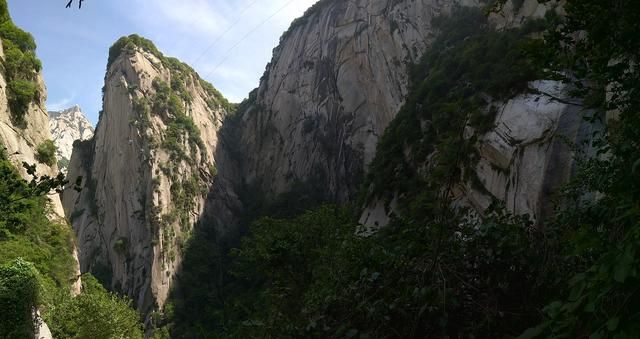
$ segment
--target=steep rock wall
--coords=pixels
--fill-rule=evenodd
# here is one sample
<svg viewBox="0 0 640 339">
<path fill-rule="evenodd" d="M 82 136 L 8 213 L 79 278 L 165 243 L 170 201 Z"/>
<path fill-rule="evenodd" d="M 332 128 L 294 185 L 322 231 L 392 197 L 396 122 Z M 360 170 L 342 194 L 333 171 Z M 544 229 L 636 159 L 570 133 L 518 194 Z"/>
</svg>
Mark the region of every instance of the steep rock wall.
<svg viewBox="0 0 640 339">
<path fill-rule="evenodd" d="M 312 8 L 284 34 L 252 100 L 252 104 L 242 111 L 241 145 L 246 156 L 242 165 L 247 186 L 270 199 L 301 186 L 315 192 L 320 200 L 350 201 L 358 189 L 359 180 L 375 153 L 378 140 L 403 103 L 408 91 L 408 65 L 415 63 L 426 49 L 437 33 L 432 26 L 432 19 L 448 11 L 456 4 L 478 6 L 478 1 L 400 0 L 321 1 Z"/>
<path fill-rule="evenodd" d="M 216 176 L 216 164 L 213 157 L 218 141 L 218 130 L 229 105 L 215 89 L 201 80 L 192 69 L 174 59 L 163 57 L 147 40 L 122 38 L 112 49 L 112 58 L 105 80 L 103 110 L 94 137 L 88 141 L 76 142 L 69 168 L 69 176 L 84 176 L 83 189 L 80 193 L 71 190 L 65 191 L 63 198 L 65 208 L 78 237 L 82 272 L 90 271 L 109 287 L 123 292 L 133 298 L 138 309 L 145 312 L 163 307 L 181 262 L 182 251 L 203 210 L 205 197 Z"/>
</svg>

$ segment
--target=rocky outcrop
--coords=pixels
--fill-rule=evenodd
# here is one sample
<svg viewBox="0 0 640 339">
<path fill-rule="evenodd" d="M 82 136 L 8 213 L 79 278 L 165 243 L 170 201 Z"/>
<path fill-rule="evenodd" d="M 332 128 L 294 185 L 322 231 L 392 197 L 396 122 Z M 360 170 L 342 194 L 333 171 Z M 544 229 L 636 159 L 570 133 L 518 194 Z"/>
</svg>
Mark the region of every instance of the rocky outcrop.
<svg viewBox="0 0 640 339">
<path fill-rule="evenodd" d="M 508 101 L 501 107 L 494 123 L 496 127 L 481 138 L 478 146 L 480 159 L 474 170 L 482 186 L 468 182 L 461 189 L 477 211 L 484 211 L 495 198 L 503 202 L 508 210 L 519 215 L 528 215 L 534 220 L 539 221 L 552 212 L 552 193 L 570 178 L 574 169 L 574 150 L 570 145 L 575 145 L 588 155 L 590 143 L 583 143 L 592 139 L 593 132 L 602 127 L 583 120 L 584 108 L 579 101 L 570 97 L 567 85 L 554 81 L 536 81 L 529 86 L 538 94 L 523 94 Z"/>
<path fill-rule="evenodd" d="M 75 143 L 69 169 L 70 177 L 84 177 L 82 192 L 67 190 L 63 196 L 64 206 L 78 238 L 82 272 L 91 272 L 108 287 L 124 293 L 133 298 L 139 310 L 146 312 L 163 307 L 181 262 L 182 251 L 203 211 L 205 198 L 216 177 L 216 161 L 213 156 L 218 143 L 218 131 L 230 106 L 212 86 L 206 83 L 189 67 L 174 59 L 164 57 L 149 41 L 136 36 L 119 39 L 110 52 L 110 61 L 105 80 L 103 109 L 93 139 Z"/>
<path fill-rule="evenodd" d="M 52 111 L 48 112 L 50 121 L 49 124 L 52 138 L 57 148 L 57 152 L 58 166 L 61 171 L 66 173 L 66 170 L 71 157 L 74 141 L 79 140 L 88 140 L 93 136 L 94 130 L 92 126 L 83 112 L 80 107 L 76 105 L 70 108 L 60 111 Z"/>
</svg>

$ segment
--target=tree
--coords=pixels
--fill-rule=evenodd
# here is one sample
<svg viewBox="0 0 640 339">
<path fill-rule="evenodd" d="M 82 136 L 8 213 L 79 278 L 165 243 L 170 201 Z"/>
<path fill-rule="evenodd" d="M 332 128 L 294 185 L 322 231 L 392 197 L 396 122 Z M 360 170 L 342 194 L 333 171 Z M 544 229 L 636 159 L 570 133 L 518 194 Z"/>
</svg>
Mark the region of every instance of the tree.
<svg viewBox="0 0 640 339">
<path fill-rule="evenodd" d="M 51 166 L 55 165 L 57 161 L 56 156 L 56 152 L 57 148 L 54 143 L 50 140 L 46 140 L 37 147 L 35 156 L 37 161 L 46 165 Z"/>
<path fill-rule="evenodd" d="M 90 274 L 82 275 L 83 293 L 75 298 L 66 293 L 59 295 L 45 316 L 54 337 L 58 338 L 129 338 L 134 339 L 143 337 L 140 321 L 140 316 L 131 306 L 130 300 L 119 297 L 113 293 L 109 292 Z"/>
<path fill-rule="evenodd" d="M 26 338 L 33 337 L 34 329 L 34 312 L 38 305 L 40 300 L 40 288 L 38 280 L 38 273 L 33 265 L 21 259 L 17 259 L 9 263 L 0 266 L 0 311 L 0 338 Z"/>
</svg>

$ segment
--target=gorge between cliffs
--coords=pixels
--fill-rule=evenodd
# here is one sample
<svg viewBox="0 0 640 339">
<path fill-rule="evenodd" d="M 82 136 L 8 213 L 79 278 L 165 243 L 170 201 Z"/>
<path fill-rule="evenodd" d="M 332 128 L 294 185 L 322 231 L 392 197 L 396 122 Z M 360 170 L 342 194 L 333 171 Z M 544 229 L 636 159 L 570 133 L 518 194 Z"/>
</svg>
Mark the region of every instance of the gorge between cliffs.
<svg viewBox="0 0 640 339">
<path fill-rule="evenodd" d="M 147 338 L 633 338 L 640 334 L 637 284 L 640 279 L 640 165 L 637 51 L 640 7 L 635 1 L 555 0 L 318 0 L 282 34 L 258 85 L 241 103 L 234 103 L 187 63 L 164 54 L 152 41 L 135 33 L 118 38 L 107 52 L 101 110 L 94 128 L 78 106 L 47 113 L 45 84 L 33 37 L 13 24 L 5 0 L 1 0 L 2 70 L 0 80 L 0 205 L 0 268 L 0 334 L 1 338 Z"/>
</svg>

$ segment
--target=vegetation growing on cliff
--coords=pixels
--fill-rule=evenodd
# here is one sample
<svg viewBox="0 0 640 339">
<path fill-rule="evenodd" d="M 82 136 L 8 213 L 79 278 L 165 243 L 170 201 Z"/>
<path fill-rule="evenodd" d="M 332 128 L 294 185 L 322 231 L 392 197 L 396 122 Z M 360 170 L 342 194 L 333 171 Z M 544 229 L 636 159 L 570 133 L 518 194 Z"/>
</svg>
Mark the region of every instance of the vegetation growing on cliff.
<svg viewBox="0 0 640 339">
<path fill-rule="evenodd" d="M 35 157 L 38 162 L 51 166 L 55 165 L 57 163 L 56 152 L 57 149 L 52 140 L 47 140 L 37 146 L 36 151 Z"/>
<path fill-rule="evenodd" d="M 173 89 L 182 94 L 187 95 L 189 94 L 183 86 L 187 77 L 193 76 L 205 90 L 210 97 L 210 106 L 218 105 L 230 112 L 235 110 L 236 105 L 232 104 L 216 89 L 209 83 L 201 78 L 195 70 L 188 65 L 175 58 L 164 56 L 157 48 L 152 41 L 135 34 L 122 37 L 118 40 L 110 47 L 107 65 L 107 70 L 109 70 L 112 64 L 123 52 L 132 54 L 138 47 L 158 58 L 162 64 L 170 70 L 175 71 L 174 75 L 183 80 L 174 82 L 170 85 L 175 88 Z M 183 97 L 183 100 L 189 102 L 188 97 Z"/>
<path fill-rule="evenodd" d="M 140 321 L 140 315 L 132 308 L 130 300 L 124 299 L 108 291 L 90 274 L 82 275 L 83 293 L 77 297 L 73 297 L 67 293 L 61 292 L 55 296 L 54 301 L 48 308 L 44 318 L 48 323 L 54 338 L 129 338 L 134 339 L 143 338 L 142 327 Z"/>
<path fill-rule="evenodd" d="M 40 60 L 35 56 L 36 45 L 32 36 L 28 33 L 17 27 L 12 21 L 8 11 L 8 6 L 5 0 L 0 0 L 0 37 L 2 41 L 4 56 L 2 63 L 5 79 L 7 83 L 7 93 L 9 105 L 14 123 L 20 126 L 24 126 L 24 117 L 31 103 L 40 99 L 40 86 L 37 81 L 37 75 L 42 67 Z"/>
<path fill-rule="evenodd" d="M 35 176 L 35 166 L 25 164 L 25 169 L 34 178 L 29 182 L 22 179 L 7 157 L 3 148 L 0 152 L 0 310 L 0 338 L 25 338 L 33 336 L 34 326 L 33 310 L 38 307 L 46 320 L 52 320 L 54 334 L 68 338 L 86 338 L 85 334 L 93 332 L 92 336 L 116 330 L 126 325 L 126 330 L 119 332 L 136 337 L 136 329 L 140 333 L 139 317 L 126 303 L 104 292 L 86 288 L 84 294 L 77 298 L 72 298 L 70 294 L 70 281 L 76 281 L 74 261 L 71 255 L 73 237 L 70 228 L 63 220 L 55 221 L 48 220 L 51 212 L 47 195 L 52 191 L 60 191 L 67 182 L 62 174 L 55 178 Z M 56 332 L 56 328 L 76 328 L 84 334 L 74 336 L 72 332 Z M 64 314 L 74 313 L 73 317 L 64 318 Z M 65 298 L 65 304 L 61 306 L 61 298 Z"/>
<path fill-rule="evenodd" d="M 438 186 L 452 173 L 457 173 L 452 179 L 457 181 L 470 179 L 464 170 L 474 165 L 477 158 L 473 151 L 478 137 L 493 127 L 496 111 L 495 106 L 516 95 L 527 91 L 528 82 L 539 78 L 541 71 L 528 55 L 528 51 L 540 47 L 541 41 L 528 38 L 528 34 L 540 27 L 530 23 L 519 29 L 496 31 L 490 26 L 485 15 L 480 9 L 463 7 L 457 10 L 454 16 L 437 18 L 433 24 L 440 32 L 439 36 L 418 64 L 410 67 L 411 91 L 407 101 L 382 137 L 366 183 L 374 188 L 370 195 L 402 193 L 403 201 L 399 204 L 404 207 L 427 187 Z M 430 183 L 418 175 L 419 166 L 429 166 Z M 474 129 L 473 137 L 464 136 L 464 130 L 468 125 Z M 412 156 L 405 156 L 407 149 Z M 464 157 L 461 165 L 457 163 Z"/>
</svg>

